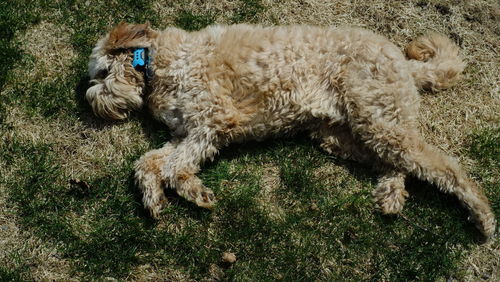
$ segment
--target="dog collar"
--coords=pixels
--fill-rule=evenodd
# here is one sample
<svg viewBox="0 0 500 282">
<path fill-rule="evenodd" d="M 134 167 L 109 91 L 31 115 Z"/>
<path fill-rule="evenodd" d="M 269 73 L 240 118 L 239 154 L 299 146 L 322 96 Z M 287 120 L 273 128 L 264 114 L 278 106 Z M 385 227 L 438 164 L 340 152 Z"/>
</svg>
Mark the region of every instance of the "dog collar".
<svg viewBox="0 0 500 282">
<path fill-rule="evenodd" d="M 150 55 L 149 54 L 149 50 L 145 48 L 138 48 L 133 51 L 133 57 L 132 66 L 137 70 L 143 72 L 146 79 L 148 81 L 152 80 L 154 73 L 151 66 L 151 62 L 152 60 Z"/>
</svg>

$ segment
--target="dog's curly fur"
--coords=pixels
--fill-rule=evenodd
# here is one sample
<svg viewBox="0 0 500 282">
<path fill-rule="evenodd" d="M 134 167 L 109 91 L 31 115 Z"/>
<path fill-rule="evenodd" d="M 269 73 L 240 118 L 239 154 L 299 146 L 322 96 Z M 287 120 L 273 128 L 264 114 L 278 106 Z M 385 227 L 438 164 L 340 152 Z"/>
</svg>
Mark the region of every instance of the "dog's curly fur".
<svg viewBox="0 0 500 282">
<path fill-rule="evenodd" d="M 458 79 L 465 66 L 458 55 L 458 48 L 448 39 L 436 33 L 418 38 L 407 47 L 408 60 L 399 49 L 385 38 L 366 30 L 351 28 L 334 29 L 309 26 L 264 27 L 247 25 L 212 26 L 196 32 L 187 32 L 173 27 L 157 32 L 146 24 L 137 25 L 121 23 L 98 42 L 90 57 L 89 72 L 93 84 L 85 95 L 97 115 L 110 119 L 124 119 L 131 110 L 140 109 L 145 103 L 156 118 L 166 124 L 178 138 L 159 149 L 147 153 L 136 162 L 136 180 L 143 194 L 144 206 L 157 218 L 165 203 L 164 186 L 175 188 L 178 194 L 202 207 L 211 208 L 216 201 L 212 191 L 204 186 L 197 176 L 201 163 L 214 157 L 221 148 L 233 142 L 275 136 L 306 130 L 328 152 L 348 159 L 376 163 L 383 168 L 383 174 L 373 194 L 376 205 L 383 213 L 399 213 L 408 195 L 403 184 L 407 174 L 435 184 L 443 192 L 454 194 L 469 210 L 479 229 L 488 239 L 495 233 L 496 223 L 487 199 L 480 188 L 461 170 L 457 162 L 424 141 L 416 129 L 419 103 L 418 88 L 438 90 L 448 87 Z M 132 55 L 131 48 L 148 47 L 153 59 L 154 78 L 149 82 L 131 65 Z"/>
</svg>

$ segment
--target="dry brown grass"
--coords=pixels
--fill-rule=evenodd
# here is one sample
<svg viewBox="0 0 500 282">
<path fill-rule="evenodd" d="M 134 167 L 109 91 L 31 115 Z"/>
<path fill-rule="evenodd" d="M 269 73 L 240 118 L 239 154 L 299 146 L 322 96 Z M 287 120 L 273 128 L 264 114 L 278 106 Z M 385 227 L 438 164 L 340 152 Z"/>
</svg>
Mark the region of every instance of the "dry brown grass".
<svg viewBox="0 0 500 282">
<path fill-rule="evenodd" d="M 35 60 L 35 64 L 26 68 L 26 65 L 20 65 L 14 70 L 17 75 L 26 82 L 27 79 L 29 82 L 42 81 L 51 81 L 60 76 L 65 77 L 68 73 L 68 68 L 73 62 L 76 56 L 70 42 L 70 35 L 73 33 L 72 30 L 65 26 L 44 21 L 30 28 L 24 33 L 18 34 L 14 40 L 21 48 L 26 53 L 33 56 Z"/>
<path fill-rule="evenodd" d="M 260 169 L 262 177 L 260 186 L 261 188 L 260 194 L 258 199 L 259 203 L 271 220 L 278 221 L 283 220 L 285 213 L 281 206 L 281 203 L 276 199 L 281 195 L 278 195 L 276 190 L 280 188 L 281 184 L 280 173 L 279 167 L 272 164 L 267 164 L 262 168 Z"/>
<path fill-rule="evenodd" d="M 58 119 L 48 121 L 41 117 L 28 115 L 18 108 L 14 108 L 9 111 L 7 122 L 13 127 L 9 134 L 17 137 L 20 141 L 32 144 L 51 144 L 54 151 L 58 157 L 58 163 L 62 168 L 67 179 L 85 179 L 91 176 L 95 177 L 109 173 L 109 168 L 123 165 L 127 156 L 139 149 L 144 151 L 149 146 L 147 138 L 142 133 L 142 129 L 139 123 L 131 122 L 115 125 L 104 126 L 97 124 L 89 124 L 83 121 L 69 124 L 66 120 Z"/>
<path fill-rule="evenodd" d="M 334 187 L 336 194 L 343 195 L 351 195 L 357 193 L 364 190 L 363 183 L 352 177 L 352 173 L 344 166 L 341 166 L 330 163 L 325 163 L 324 165 L 314 171 L 314 175 L 316 179 L 328 187 Z M 349 189 L 345 189 L 345 187 L 349 187 Z"/>
<path fill-rule="evenodd" d="M 180 269 L 163 265 L 159 266 L 150 264 L 144 264 L 139 266 L 138 266 L 129 273 L 131 273 L 127 280 L 134 281 L 181 281 L 194 281 L 194 279 L 190 278 L 188 274 Z"/>
<path fill-rule="evenodd" d="M 465 273 L 464 278 L 465 281 L 474 281 L 480 278 L 485 280 L 496 281 L 500 280 L 500 244 L 496 243 L 480 246 L 475 247 L 471 250 L 466 258 L 462 263 L 460 267 Z"/>
</svg>

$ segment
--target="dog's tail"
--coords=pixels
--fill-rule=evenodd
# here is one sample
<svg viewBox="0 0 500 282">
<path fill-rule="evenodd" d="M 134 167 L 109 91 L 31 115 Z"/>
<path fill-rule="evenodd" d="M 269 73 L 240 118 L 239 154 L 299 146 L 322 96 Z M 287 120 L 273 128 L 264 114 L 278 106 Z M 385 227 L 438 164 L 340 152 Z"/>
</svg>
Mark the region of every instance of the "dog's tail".
<svg viewBox="0 0 500 282">
<path fill-rule="evenodd" d="M 459 47 L 449 39 L 444 36 L 434 33 L 428 35 L 422 36 L 413 41 L 407 46 L 406 51 L 407 56 L 412 67 L 412 74 L 419 88 L 431 89 L 435 91 L 447 88 L 459 80 L 460 76 L 464 69 L 465 65 L 458 55 Z"/>
</svg>

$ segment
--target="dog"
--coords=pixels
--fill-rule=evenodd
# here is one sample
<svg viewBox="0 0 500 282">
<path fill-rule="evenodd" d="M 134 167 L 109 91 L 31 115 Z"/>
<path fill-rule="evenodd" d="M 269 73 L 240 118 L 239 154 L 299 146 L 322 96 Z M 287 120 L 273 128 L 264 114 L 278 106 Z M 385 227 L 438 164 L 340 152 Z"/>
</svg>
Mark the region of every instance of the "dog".
<svg viewBox="0 0 500 282">
<path fill-rule="evenodd" d="M 173 27 L 158 32 L 147 24 L 128 24 L 122 22 L 100 39 L 91 54 L 88 69 L 91 82 L 85 96 L 97 116 L 114 120 L 126 119 L 130 111 L 137 110 L 146 105 L 155 118 L 168 126 L 175 138 L 161 148 L 148 152 L 135 163 L 135 179 L 142 193 L 144 206 L 156 219 L 166 203 L 164 187 L 174 188 L 179 195 L 203 208 L 212 208 L 216 202 L 214 194 L 196 176 L 203 162 L 213 159 L 220 149 L 231 143 L 254 139 L 261 139 L 306 131 L 327 152 L 345 159 L 376 164 L 383 172 L 373 193 L 375 205 L 385 214 L 401 213 L 407 195 L 404 185 L 407 174 L 431 183 L 444 192 L 455 195 L 468 210 L 478 229 L 487 239 L 492 237 L 496 228 L 495 217 L 481 188 L 467 176 L 455 160 L 424 141 L 417 128 L 419 97 L 418 90 L 424 88 L 437 91 L 449 87 L 458 80 L 465 66 L 458 54 L 459 48 L 447 38 L 438 34 L 425 35 L 410 43 L 406 49 L 406 57 L 400 49 L 384 37 L 363 29 L 304 26 L 267 27 L 248 25 L 211 26 L 199 31 L 189 32 Z"/>
</svg>

